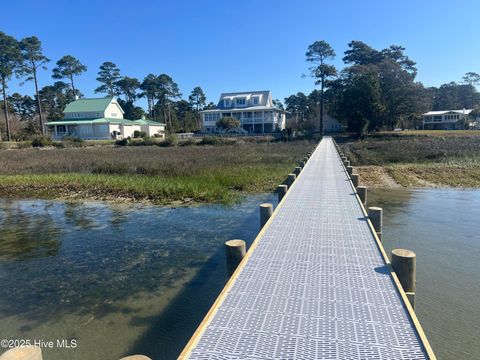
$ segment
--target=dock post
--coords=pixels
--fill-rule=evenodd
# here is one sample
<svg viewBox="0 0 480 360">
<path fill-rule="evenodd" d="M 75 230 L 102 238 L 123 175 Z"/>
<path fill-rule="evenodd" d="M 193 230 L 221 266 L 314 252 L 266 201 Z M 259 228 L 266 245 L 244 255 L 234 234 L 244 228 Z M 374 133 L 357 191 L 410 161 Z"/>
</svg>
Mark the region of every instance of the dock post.
<svg viewBox="0 0 480 360">
<path fill-rule="evenodd" d="M 350 161 L 349 160 L 345 160 L 344 162 L 344 166 L 346 167 L 350 166 Z"/>
<path fill-rule="evenodd" d="M 292 186 L 296 178 L 296 174 L 292 173 L 290 174 L 288 174 L 287 180 L 287 184 L 289 188 Z"/>
<path fill-rule="evenodd" d="M 278 201 L 280 202 L 286 194 L 288 190 L 288 186 L 286 185 L 280 185 L 277 187 L 278 197 Z"/>
<path fill-rule="evenodd" d="M 347 173 L 351 176 L 353 173 L 353 167 L 351 166 L 347 166 L 346 169 L 347 169 Z"/>
<path fill-rule="evenodd" d="M 300 167 L 303 168 L 304 168 L 306 163 L 304 162 L 306 161 L 301 161 L 300 163 Z"/>
<path fill-rule="evenodd" d="M 369 207 L 368 210 L 368 216 L 376 232 L 379 239 L 382 240 L 383 215 L 383 209 L 379 207 Z"/>
<path fill-rule="evenodd" d="M 245 255 L 246 253 L 246 245 L 245 241 L 237 239 L 233 239 L 235 240 L 230 240 L 225 243 L 226 256 L 227 268 L 230 275 L 233 273 Z"/>
<path fill-rule="evenodd" d="M 299 175 L 302 169 L 301 167 L 295 167 L 294 171 L 293 173 L 297 176 Z"/>
<path fill-rule="evenodd" d="M 152 360 L 152 359 L 146 356 L 142 355 L 133 355 L 125 357 L 124 357 L 119 360 Z"/>
<path fill-rule="evenodd" d="M 357 193 L 363 205 L 366 206 L 367 204 L 367 187 L 365 186 L 358 186 L 357 189 Z"/>
<path fill-rule="evenodd" d="M 358 188 L 359 182 L 359 175 L 357 174 L 351 174 L 351 180 L 356 190 L 357 186 Z"/>
<path fill-rule="evenodd" d="M 0 357 L 1 360 L 42 360 L 42 352 L 40 347 L 30 346 L 24 347 L 16 347 L 9 350 L 4 353 Z"/>
<path fill-rule="evenodd" d="M 261 204 L 260 205 L 260 229 L 262 229 L 270 217 L 272 216 L 273 212 L 273 205 L 269 203 L 263 203 Z"/>
<path fill-rule="evenodd" d="M 402 287 L 406 294 L 409 301 L 413 309 L 415 306 L 415 299 L 416 277 L 416 254 L 412 251 L 405 249 L 395 249 L 391 251 L 391 264 L 393 269 L 397 275 Z"/>
</svg>

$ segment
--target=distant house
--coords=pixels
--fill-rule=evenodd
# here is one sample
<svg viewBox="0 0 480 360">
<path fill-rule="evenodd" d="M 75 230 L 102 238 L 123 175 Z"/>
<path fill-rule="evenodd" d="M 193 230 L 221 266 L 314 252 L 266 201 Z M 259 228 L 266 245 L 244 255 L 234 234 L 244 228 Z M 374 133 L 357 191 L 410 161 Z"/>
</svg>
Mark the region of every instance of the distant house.
<svg viewBox="0 0 480 360">
<path fill-rule="evenodd" d="M 203 122 L 202 131 L 208 133 L 213 133 L 220 132 L 215 123 L 222 117 L 233 117 L 240 121 L 240 127 L 248 133 L 270 133 L 283 130 L 285 127 L 285 112 L 274 105 L 271 96 L 270 91 L 253 91 L 249 92 L 222 93 L 216 109 L 212 109 L 201 111 L 202 120 Z"/>
<path fill-rule="evenodd" d="M 117 139 L 132 137 L 135 131 L 143 131 L 149 136 L 159 136 L 164 137 L 165 129 L 165 124 L 142 119 L 136 120 L 128 120 L 123 118 L 124 112 L 114 97 L 107 97 L 105 98 L 98 98 L 80 99 L 72 102 L 67 105 L 64 111 L 64 119 L 57 121 L 52 121 L 45 124 L 47 131 L 51 133 L 53 138 L 59 140 L 66 136 L 72 136 L 84 139 L 98 140 Z"/>
<path fill-rule="evenodd" d="M 323 122 L 323 127 L 324 132 L 329 133 L 339 132 L 343 130 L 342 125 L 338 122 L 339 121 L 328 114 L 324 113 Z"/>
<path fill-rule="evenodd" d="M 465 129 L 466 127 L 468 115 L 472 112 L 472 109 L 465 109 L 461 110 L 455 110 L 435 111 L 431 111 L 426 113 L 422 115 L 422 129 L 427 130 L 458 130 Z"/>
</svg>

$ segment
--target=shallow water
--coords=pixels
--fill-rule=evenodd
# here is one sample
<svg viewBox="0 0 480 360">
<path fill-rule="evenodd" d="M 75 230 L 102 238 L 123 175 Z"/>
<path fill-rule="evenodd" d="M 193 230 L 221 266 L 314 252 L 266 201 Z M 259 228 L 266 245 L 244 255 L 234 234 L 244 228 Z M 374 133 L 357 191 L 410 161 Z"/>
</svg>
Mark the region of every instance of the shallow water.
<svg viewBox="0 0 480 360">
<path fill-rule="evenodd" d="M 240 203 L 232 206 L 202 206 L 187 208 L 170 208 L 150 206 L 112 205 L 101 203 L 71 203 L 36 200 L 0 200 L 0 338 L 36 341 L 54 341 L 54 349 L 43 348 L 44 359 L 115 359 L 135 353 L 148 355 L 155 359 L 172 359 L 176 357 L 195 330 L 226 281 L 226 273 L 223 242 L 233 238 L 239 238 L 251 243 L 258 232 L 258 204 L 265 201 L 274 202 L 273 195 L 249 196 Z M 74 349 L 60 348 L 56 340 L 64 340 L 73 347 L 72 338 L 78 343 Z"/>
<path fill-rule="evenodd" d="M 406 248 L 414 251 L 417 255 L 416 312 L 435 353 L 439 359 L 480 359 L 480 190 L 440 190 L 377 190 L 369 192 L 369 206 L 381 206 L 384 210 L 383 242 L 388 252 L 395 248 Z"/>
<path fill-rule="evenodd" d="M 70 203 L 50 201 L 0 200 L 0 338 L 54 341 L 75 339 L 79 345 L 74 349 L 55 348 L 43 350 L 45 359 L 89 359 L 116 360 L 123 356 L 136 353 L 144 354 L 156 359 L 175 359 L 195 330 L 226 281 L 223 241 L 239 237 L 250 243 L 258 232 L 258 203 L 266 201 L 276 203 L 272 195 L 247 197 L 242 203 L 231 206 L 203 206 L 178 209 L 150 206 L 114 205 L 102 203 Z M 387 250 L 403 247 L 417 252 L 417 289 L 416 312 L 433 348 L 439 359 L 480 359 L 480 268 L 477 263 L 480 258 L 480 191 L 438 190 L 378 190 L 369 192 L 369 205 L 384 207 L 384 243 Z"/>
</svg>

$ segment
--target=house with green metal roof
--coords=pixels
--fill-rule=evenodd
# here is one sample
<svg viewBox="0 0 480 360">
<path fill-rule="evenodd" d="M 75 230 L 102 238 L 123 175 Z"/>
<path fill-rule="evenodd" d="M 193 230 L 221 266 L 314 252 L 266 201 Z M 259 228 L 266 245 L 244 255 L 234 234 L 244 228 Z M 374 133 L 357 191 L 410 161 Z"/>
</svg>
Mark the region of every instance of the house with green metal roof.
<svg viewBox="0 0 480 360">
<path fill-rule="evenodd" d="M 149 136 L 165 137 L 165 124 L 143 119 L 133 120 L 128 120 L 123 118 L 124 112 L 120 105 L 114 97 L 107 97 L 105 98 L 93 98 L 79 99 L 72 102 L 67 105 L 64 111 L 64 118 L 61 120 L 48 122 L 44 125 L 54 139 L 60 140 L 67 136 L 73 136 L 85 139 L 96 140 L 119 139 L 133 137 L 134 131 L 140 131 L 144 132 Z"/>
</svg>

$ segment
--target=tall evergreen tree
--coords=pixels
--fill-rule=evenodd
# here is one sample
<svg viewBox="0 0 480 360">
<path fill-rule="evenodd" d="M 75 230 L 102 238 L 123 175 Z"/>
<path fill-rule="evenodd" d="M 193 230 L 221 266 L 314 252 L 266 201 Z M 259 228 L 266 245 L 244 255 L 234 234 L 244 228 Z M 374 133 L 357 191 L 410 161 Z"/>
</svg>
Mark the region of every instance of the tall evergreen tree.
<svg viewBox="0 0 480 360">
<path fill-rule="evenodd" d="M 161 112 L 163 120 L 167 125 L 170 131 L 174 130 L 173 129 L 172 116 L 172 102 L 179 98 L 181 95 L 178 85 L 169 75 L 165 74 L 158 75 L 157 84 L 157 93 L 156 91 L 157 104 Z"/>
<path fill-rule="evenodd" d="M 139 96 L 138 91 L 140 88 L 140 83 L 138 79 L 125 76 L 121 79 L 117 81 L 116 85 L 120 93 L 122 93 L 125 97 L 125 101 L 133 104 L 133 103 Z"/>
<path fill-rule="evenodd" d="M 120 70 L 117 65 L 111 62 L 104 62 L 100 67 L 100 71 L 98 72 L 98 76 L 96 80 L 103 84 L 95 89 L 95 93 L 105 93 L 112 97 L 119 95 L 119 91 L 118 87 L 117 82 L 121 79 Z"/>
<path fill-rule="evenodd" d="M 320 86 L 320 133 L 323 134 L 324 96 L 324 92 L 325 88 L 328 84 L 328 80 L 336 75 L 336 71 L 335 67 L 326 63 L 326 61 L 334 59 L 335 53 L 332 47 L 326 41 L 320 40 L 322 41 L 317 41 L 310 45 L 306 53 L 306 60 L 314 65 L 310 68 L 311 74 L 316 80 L 315 83 Z"/>
<path fill-rule="evenodd" d="M 56 62 L 57 67 L 53 69 L 53 73 L 52 78 L 57 79 L 63 79 L 65 78 L 70 80 L 70 82 L 73 94 L 76 94 L 76 90 L 74 84 L 74 76 L 78 76 L 87 70 L 87 67 L 81 63 L 78 59 L 70 55 L 66 55 Z"/>
<path fill-rule="evenodd" d="M 43 126 L 43 117 L 40 97 L 39 92 L 37 75 L 39 69 L 46 69 L 45 64 L 50 61 L 43 53 L 40 40 L 37 37 L 34 36 L 25 38 L 20 41 L 20 47 L 23 59 L 22 66 L 17 70 L 17 74 L 20 76 L 26 77 L 25 81 L 34 81 L 37 104 L 37 108 L 39 116 L 39 120 L 42 134 L 44 134 L 45 130 Z"/>
<path fill-rule="evenodd" d="M 146 97 L 147 101 L 148 111 L 149 116 L 155 120 L 156 120 L 155 107 L 155 100 L 157 95 L 158 89 L 158 77 L 153 74 L 148 74 L 144 79 L 140 85 L 141 90 L 144 90 L 142 95 Z"/>
<path fill-rule="evenodd" d="M 0 73 L 1 89 L 3 96 L 3 104 L 5 115 L 7 140 L 10 141 L 11 139 L 8 108 L 7 95 L 6 91 L 8 82 L 10 80 L 13 73 L 20 65 L 22 58 L 19 45 L 16 39 L 0 31 Z"/>
<path fill-rule="evenodd" d="M 195 118 L 197 123 L 197 127 L 200 128 L 200 116 L 199 111 L 205 106 L 206 102 L 206 97 L 201 87 L 195 87 L 189 96 L 189 101 L 191 105 L 195 110 Z"/>
</svg>

